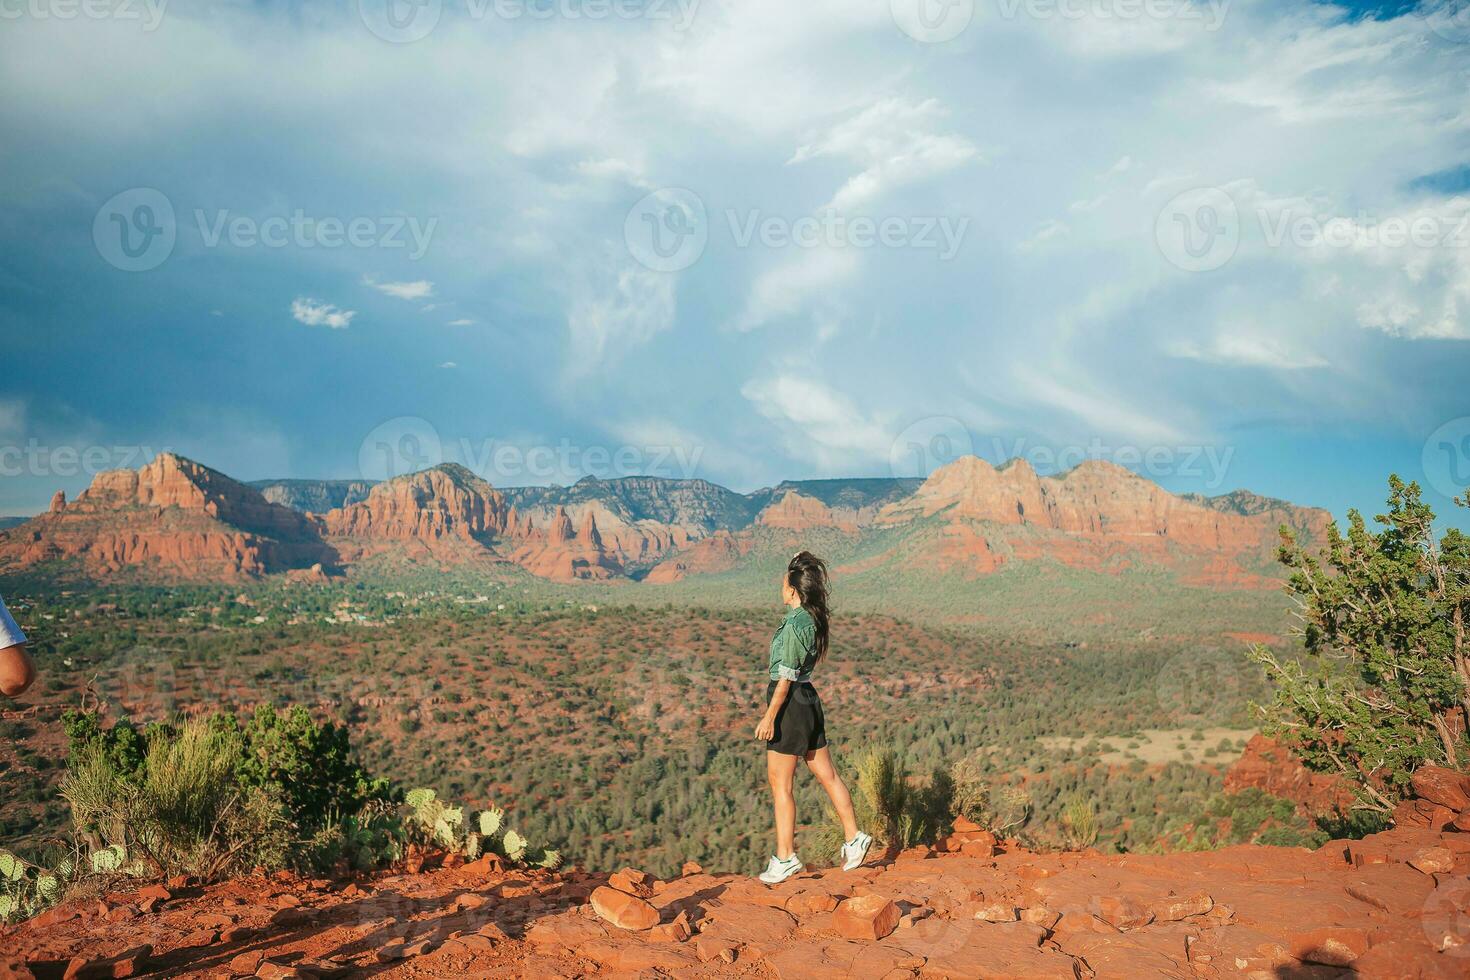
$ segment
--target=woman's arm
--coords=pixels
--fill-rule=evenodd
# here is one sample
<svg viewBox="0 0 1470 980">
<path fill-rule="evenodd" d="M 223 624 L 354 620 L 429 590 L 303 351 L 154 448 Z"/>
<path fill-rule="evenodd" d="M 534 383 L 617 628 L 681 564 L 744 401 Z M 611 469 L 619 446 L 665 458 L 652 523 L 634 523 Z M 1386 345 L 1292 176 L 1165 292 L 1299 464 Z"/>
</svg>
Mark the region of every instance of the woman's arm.
<svg viewBox="0 0 1470 980">
<path fill-rule="evenodd" d="M 756 728 L 755 734 L 757 739 L 768 741 L 774 737 L 774 727 L 776 718 L 782 706 L 788 697 L 792 682 L 787 679 L 781 679 L 777 683 L 766 711 Z"/>
<path fill-rule="evenodd" d="M 26 638 L 0 598 L 0 695 L 12 698 L 18 697 L 33 684 L 36 673 L 35 666 L 26 649 Z"/>
<path fill-rule="evenodd" d="M 17 698 L 33 684 L 36 674 L 34 663 L 28 654 L 24 643 L 0 649 L 0 695 L 11 698 Z"/>
</svg>

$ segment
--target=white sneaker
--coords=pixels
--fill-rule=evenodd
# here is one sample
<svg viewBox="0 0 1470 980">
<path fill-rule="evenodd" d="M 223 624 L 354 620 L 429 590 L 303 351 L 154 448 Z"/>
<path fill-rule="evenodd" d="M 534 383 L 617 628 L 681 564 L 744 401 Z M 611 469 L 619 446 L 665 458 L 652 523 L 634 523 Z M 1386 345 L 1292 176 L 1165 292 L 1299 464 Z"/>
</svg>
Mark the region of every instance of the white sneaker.
<svg viewBox="0 0 1470 980">
<path fill-rule="evenodd" d="M 841 846 L 842 869 L 846 871 L 851 871 L 862 865 L 872 844 L 873 840 L 869 834 L 859 831 L 852 840 L 845 843 Z"/>
<path fill-rule="evenodd" d="M 804 870 L 803 866 L 798 857 L 793 853 L 791 857 L 784 861 L 772 856 L 766 870 L 759 875 L 759 880 L 764 883 L 772 885 L 777 884 Z"/>
</svg>

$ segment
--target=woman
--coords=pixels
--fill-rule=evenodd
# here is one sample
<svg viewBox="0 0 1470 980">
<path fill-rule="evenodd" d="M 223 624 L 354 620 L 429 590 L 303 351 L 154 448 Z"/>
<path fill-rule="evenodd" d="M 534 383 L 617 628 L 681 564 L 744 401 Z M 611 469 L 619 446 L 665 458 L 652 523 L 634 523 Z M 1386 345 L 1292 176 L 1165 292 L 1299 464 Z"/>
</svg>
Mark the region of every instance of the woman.
<svg viewBox="0 0 1470 980">
<path fill-rule="evenodd" d="M 849 792 L 834 767 L 827 748 L 822 705 L 810 681 L 814 667 L 824 658 L 828 645 L 827 572 L 825 562 L 804 550 L 791 559 L 782 577 L 782 598 L 788 610 L 770 644 L 766 712 L 754 730 L 757 738 L 766 741 L 768 778 L 773 795 L 777 847 L 766 870 L 758 878 L 767 884 L 776 884 L 805 869 L 794 851 L 795 817 L 793 782 L 798 759 L 802 758 L 827 793 L 841 821 L 846 841 L 840 853 L 843 870 L 852 870 L 863 864 L 873 839 L 858 829 Z"/>
</svg>

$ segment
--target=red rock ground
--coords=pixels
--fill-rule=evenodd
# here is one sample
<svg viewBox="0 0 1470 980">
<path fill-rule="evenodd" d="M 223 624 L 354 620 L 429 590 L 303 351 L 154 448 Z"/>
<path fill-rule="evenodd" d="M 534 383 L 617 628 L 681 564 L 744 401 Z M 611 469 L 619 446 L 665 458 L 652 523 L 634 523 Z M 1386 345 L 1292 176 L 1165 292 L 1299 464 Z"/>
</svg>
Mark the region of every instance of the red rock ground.
<svg viewBox="0 0 1470 980">
<path fill-rule="evenodd" d="M 1325 846 L 1318 851 L 1254 846 L 1156 856 L 1008 851 L 987 856 L 988 844 L 965 846 L 967 853 L 907 851 L 854 872 L 814 870 L 771 889 L 748 877 L 697 872 L 666 882 L 576 872 L 489 872 L 469 866 L 351 883 L 258 877 L 211 886 L 116 894 L 68 905 L 0 934 L 0 977 L 195 976 L 574 977 L 583 976 L 969 978 L 1095 977 L 1424 978 L 1470 977 L 1470 834 L 1417 827 Z M 587 899 L 603 885 L 646 895 L 662 925 L 640 931 L 622 930 L 601 919 Z M 874 895 L 892 902 L 868 899 L 838 908 L 848 898 Z"/>
</svg>

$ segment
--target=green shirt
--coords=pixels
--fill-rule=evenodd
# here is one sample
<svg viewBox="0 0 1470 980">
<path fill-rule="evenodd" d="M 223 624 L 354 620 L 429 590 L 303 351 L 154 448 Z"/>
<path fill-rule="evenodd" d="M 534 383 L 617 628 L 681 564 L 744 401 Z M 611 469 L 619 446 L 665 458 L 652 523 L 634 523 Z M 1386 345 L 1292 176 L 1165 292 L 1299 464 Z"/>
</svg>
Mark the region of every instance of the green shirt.
<svg viewBox="0 0 1470 980">
<path fill-rule="evenodd" d="M 815 645 L 816 625 L 812 617 L 804 608 L 797 606 L 787 611 L 771 642 L 768 677 L 772 682 L 784 679 L 800 683 L 810 682 L 816 658 Z"/>
</svg>

